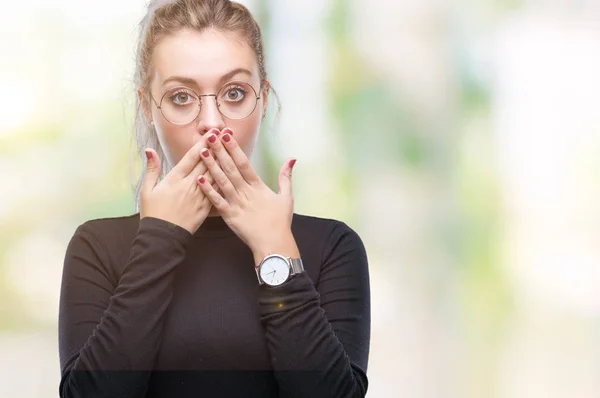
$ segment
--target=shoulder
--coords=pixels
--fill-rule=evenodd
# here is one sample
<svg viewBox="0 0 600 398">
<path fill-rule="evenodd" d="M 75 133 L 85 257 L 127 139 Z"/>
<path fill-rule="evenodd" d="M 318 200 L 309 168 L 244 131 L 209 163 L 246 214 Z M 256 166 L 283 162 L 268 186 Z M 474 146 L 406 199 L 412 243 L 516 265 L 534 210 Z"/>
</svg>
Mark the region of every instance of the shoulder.
<svg viewBox="0 0 600 398">
<path fill-rule="evenodd" d="M 128 216 L 112 217 L 91 219 L 84 222 L 77 227 L 69 245 L 75 248 L 83 247 L 93 251 L 98 258 L 112 258 L 115 256 L 119 259 L 128 253 L 139 226 L 139 212 Z"/>
<path fill-rule="evenodd" d="M 319 217 L 294 213 L 292 221 L 292 229 L 294 233 L 308 234 L 322 241 L 326 241 L 333 244 L 341 239 L 351 239 L 363 242 L 357 232 L 345 222 L 336 219 Z"/>
<path fill-rule="evenodd" d="M 349 255 L 366 263 L 366 252 L 363 241 L 357 232 L 345 222 L 330 218 L 325 218 L 294 213 L 292 223 L 292 231 L 297 240 L 299 245 L 306 247 L 315 254 L 319 255 L 319 263 L 323 266 L 342 255 Z"/>
<path fill-rule="evenodd" d="M 66 267 L 72 272 L 81 272 L 77 270 L 82 267 L 82 263 L 95 268 L 109 278 L 116 287 L 122 267 L 129 255 L 130 249 L 139 224 L 139 213 L 127 216 L 90 219 L 80 224 L 76 229 L 69 243 L 66 254 Z"/>
<path fill-rule="evenodd" d="M 84 235 L 93 239 L 102 241 L 113 240 L 121 240 L 128 237 L 133 238 L 139 226 L 139 213 L 126 216 L 111 217 L 91 219 L 84 222 L 78 226 L 75 232 L 75 235 L 79 234 Z"/>
<path fill-rule="evenodd" d="M 292 228 L 303 230 L 308 230 L 312 232 L 319 231 L 330 231 L 334 229 L 345 228 L 350 228 L 345 222 L 338 220 L 330 218 L 326 218 L 302 214 L 297 213 L 293 213 Z"/>
<path fill-rule="evenodd" d="M 348 286 L 358 286 L 364 291 L 368 292 L 369 270 L 367 253 L 362 240 L 358 233 L 346 223 L 335 219 L 301 215 L 294 213 L 292 224 L 292 229 L 301 253 L 305 267 L 310 277 L 315 283 L 318 291 L 323 295 L 329 289 L 338 289 L 341 285 L 343 289 L 348 289 Z"/>
</svg>

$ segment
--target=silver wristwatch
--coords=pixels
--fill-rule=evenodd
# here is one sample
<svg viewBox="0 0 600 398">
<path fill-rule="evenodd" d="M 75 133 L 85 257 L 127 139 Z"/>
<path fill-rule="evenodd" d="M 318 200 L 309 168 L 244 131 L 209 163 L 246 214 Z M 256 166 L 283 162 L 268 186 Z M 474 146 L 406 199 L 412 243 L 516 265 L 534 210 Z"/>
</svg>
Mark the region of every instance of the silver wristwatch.
<svg viewBox="0 0 600 398">
<path fill-rule="evenodd" d="M 265 284 L 269 286 L 278 286 L 288 281 L 291 277 L 304 271 L 302 260 L 298 258 L 285 257 L 277 254 L 272 254 L 265 257 L 255 268 L 259 284 Z"/>
</svg>

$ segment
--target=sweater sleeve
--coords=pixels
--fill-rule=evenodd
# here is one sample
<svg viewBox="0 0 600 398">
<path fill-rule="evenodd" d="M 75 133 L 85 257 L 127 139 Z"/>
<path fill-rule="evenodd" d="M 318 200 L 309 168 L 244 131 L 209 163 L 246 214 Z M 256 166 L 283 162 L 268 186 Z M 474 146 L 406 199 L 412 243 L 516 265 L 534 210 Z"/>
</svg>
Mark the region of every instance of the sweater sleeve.
<svg viewBox="0 0 600 398">
<path fill-rule="evenodd" d="M 91 222 L 80 225 L 69 242 L 64 261 L 59 306 L 59 352 L 61 371 L 59 397 L 116 397 L 127 398 L 144 396 L 159 346 L 164 314 L 171 302 L 173 271 L 185 257 L 185 245 L 191 235 L 187 230 L 163 220 L 151 217 L 146 217 L 140 220 L 138 229 L 134 238 L 128 260 L 124 267 L 117 284 L 110 278 L 108 256 L 105 245 Z"/>
<path fill-rule="evenodd" d="M 366 373 L 368 361 L 370 337 L 370 293 L 367 255 L 360 237 L 344 223 L 338 222 L 334 226 L 327 241 L 323 255 L 321 271 L 316 287 L 305 271 L 279 287 L 260 286 L 259 307 L 273 366 L 282 397 L 307 398 L 321 397 L 334 398 L 356 398 L 365 396 L 368 384 Z"/>
</svg>

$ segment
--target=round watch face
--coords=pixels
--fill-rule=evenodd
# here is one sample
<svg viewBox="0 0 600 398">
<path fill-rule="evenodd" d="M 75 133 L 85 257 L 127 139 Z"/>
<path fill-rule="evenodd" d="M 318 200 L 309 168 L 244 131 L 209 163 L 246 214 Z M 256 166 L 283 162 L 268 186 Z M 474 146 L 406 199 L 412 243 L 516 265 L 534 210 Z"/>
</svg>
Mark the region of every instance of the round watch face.
<svg viewBox="0 0 600 398">
<path fill-rule="evenodd" d="M 274 256 L 266 259 L 260 267 L 259 272 L 262 279 L 266 284 L 273 286 L 279 285 L 285 282 L 288 278 L 290 274 L 290 270 L 288 262 L 284 258 Z"/>
</svg>

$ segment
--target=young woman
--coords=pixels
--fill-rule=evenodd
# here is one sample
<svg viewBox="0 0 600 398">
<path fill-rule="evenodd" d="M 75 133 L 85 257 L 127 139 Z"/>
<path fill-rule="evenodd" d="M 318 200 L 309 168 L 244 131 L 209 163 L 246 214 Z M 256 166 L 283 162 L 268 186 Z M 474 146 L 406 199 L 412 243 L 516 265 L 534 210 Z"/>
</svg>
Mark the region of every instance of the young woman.
<svg viewBox="0 0 600 398">
<path fill-rule="evenodd" d="M 279 193 L 272 192 L 255 172 L 249 162 L 268 103 L 269 83 L 266 72 L 260 29 L 246 7 L 228 0 L 152 1 L 140 27 L 136 76 L 138 107 L 136 134 L 140 154 L 144 149 L 147 163 L 135 194 L 139 212 L 130 216 L 91 220 L 79 225 L 66 250 L 60 299 L 59 338 L 61 376 L 60 397 L 298 397 L 365 397 L 370 331 L 370 295 L 367 256 L 360 237 L 343 222 L 293 213 L 291 175 L 295 159 L 284 162 L 279 174 Z"/>
</svg>

